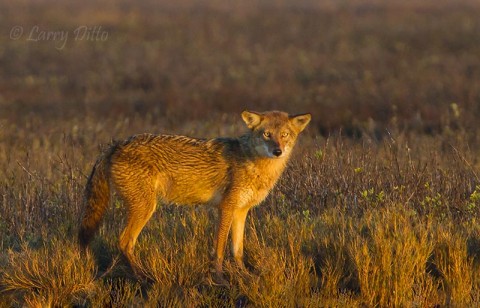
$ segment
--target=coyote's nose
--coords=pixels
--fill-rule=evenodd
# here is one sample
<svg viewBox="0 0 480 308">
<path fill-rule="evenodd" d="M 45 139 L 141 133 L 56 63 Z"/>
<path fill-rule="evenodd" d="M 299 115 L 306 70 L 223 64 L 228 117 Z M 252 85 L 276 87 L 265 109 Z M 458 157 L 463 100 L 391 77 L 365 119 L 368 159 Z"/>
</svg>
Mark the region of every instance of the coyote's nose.
<svg viewBox="0 0 480 308">
<path fill-rule="evenodd" d="M 277 156 L 278 157 L 282 154 L 282 150 L 278 148 L 273 150 L 273 155 Z"/>
</svg>

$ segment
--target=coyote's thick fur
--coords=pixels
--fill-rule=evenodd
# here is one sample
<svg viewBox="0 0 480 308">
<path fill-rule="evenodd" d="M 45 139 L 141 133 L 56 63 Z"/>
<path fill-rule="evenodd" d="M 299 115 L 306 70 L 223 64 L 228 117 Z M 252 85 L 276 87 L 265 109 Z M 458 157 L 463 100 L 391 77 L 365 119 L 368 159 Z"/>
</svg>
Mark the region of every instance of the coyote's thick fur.
<svg viewBox="0 0 480 308">
<path fill-rule="evenodd" d="M 249 133 L 237 138 L 197 139 L 181 136 L 143 134 L 134 136 L 122 142 L 116 142 L 98 158 L 88 179 L 85 191 L 85 211 L 78 235 L 80 245 L 85 248 L 97 230 L 110 200 L 111 189 L 115 188 L 128 210 L 127 224 L 120 237 L 120 249 L 134 270 L 138 271 L 137 262 L 133 254 L 133 250 L 137 237 L 156 209 L 158 198 L 163 202 L 189 205 L 208 204 L 216 206 L 219 211 L 219 219 L 215 241 L 215 262 L 216 278 L 222 280 L 222 266 L 228 233 L 232 229 L 232 246 L 234 258 L 239 266 L 243 268 L 243 241 L 245 220 L 249 209 L 263 201 L 283 172 L 299 133 L 304 129 L 311 119 L 310 114 L 290 116 L 285 112 L 274 111 L 261 113 L 244 111 L 241 116 L 249 129 Z"/>
</svg>

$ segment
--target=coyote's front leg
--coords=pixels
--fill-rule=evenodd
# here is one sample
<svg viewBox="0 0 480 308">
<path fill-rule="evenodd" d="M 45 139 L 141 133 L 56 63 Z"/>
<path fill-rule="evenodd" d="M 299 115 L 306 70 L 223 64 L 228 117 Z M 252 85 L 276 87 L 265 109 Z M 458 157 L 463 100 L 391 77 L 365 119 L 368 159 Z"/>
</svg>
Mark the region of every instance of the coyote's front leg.
<svg viewBox="0 0 480 308">
<path fill-rule="evenodd" d="M 215 241 L 215 259 L 214 263 L 215 271 L 215 282 L 222 285 L 228 285 L 228 282 L 224 279 L 223 274 L 223 263 L 226 245 L 226 243 L 231 226 L 233 218 L 233 206 L 227 202 L 223 202 L 218 209 L 220 214 Z"/>
<path fill-rule="evenodd" d="M 233 255 L 237 265 L 240 269 L 245 270 L 243 258 L 243 247 L 244 237 L 245 223 L 249 208 L 240 208 L 234 210 L 233 216 L 232 227 L 232 249 Z"/>
</svg>

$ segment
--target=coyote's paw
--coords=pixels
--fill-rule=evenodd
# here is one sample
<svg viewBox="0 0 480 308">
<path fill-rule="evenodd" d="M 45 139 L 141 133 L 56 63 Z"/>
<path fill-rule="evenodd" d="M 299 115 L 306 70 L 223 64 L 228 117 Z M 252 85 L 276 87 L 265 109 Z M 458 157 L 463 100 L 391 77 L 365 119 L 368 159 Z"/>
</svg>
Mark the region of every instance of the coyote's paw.
<svg viewBox="0 0 480 308">
<path fill-rule="evenodd" d="M 223 274 L 224 273 L 215 273 L 213 277 L 213 281 L 215 285 L 216 285 L 224 287 L 230 287 L 230 283 L 225 278 Z"/>
</svg>

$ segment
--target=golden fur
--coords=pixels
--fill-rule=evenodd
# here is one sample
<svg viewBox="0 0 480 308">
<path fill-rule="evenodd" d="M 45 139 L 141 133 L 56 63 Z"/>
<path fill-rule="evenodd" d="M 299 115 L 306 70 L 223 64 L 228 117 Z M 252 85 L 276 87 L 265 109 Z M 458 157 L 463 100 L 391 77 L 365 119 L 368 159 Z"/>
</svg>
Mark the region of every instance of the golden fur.
<svg viewBox="0 0 480 308">
<path fill-rule="evenodd" d="M 133 249 L 139 234 L 157 207 L 157 200 L 185 205 L 210 204 L 218 208 L 220 217 L 215 238 L 215 261 L 216 279 L 222 280 L 222 266 L 228 233 L 232 228 L 232 247 L 234 257 L 238 265 L 242 267 L 244 224 L 249 209 L 263 201 L 280 176 L 285 167 L 298 135 L 310 121 L 310 114 L 291 116 L 283 112 L 275 111 L 261 113 L 245 111 L 241 115 L 250 130 L 247 134 L 237 138 L 198 139 L 180 136 L 142 134 L 114 144 L 104 153 L 98 159 L 87 182 L 85 193 L 86 208 L 79 232 L 79 243 L 85 248 L 98 228 L 110 199 L 111 187 L 115 188 L 128 209 L 127 224 L 120 237 L 120 249 L 134 270 L 138 271 Z"/>
</svg>

